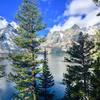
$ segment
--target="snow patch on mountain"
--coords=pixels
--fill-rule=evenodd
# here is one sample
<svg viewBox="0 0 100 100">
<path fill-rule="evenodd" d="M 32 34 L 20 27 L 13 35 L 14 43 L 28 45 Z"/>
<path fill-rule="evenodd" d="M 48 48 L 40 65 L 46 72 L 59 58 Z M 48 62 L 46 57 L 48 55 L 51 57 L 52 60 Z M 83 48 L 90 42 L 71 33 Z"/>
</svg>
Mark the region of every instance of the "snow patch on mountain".
<svg viewBox="0 0 100 100">
<path fill-rule="evenodd" d="M 18 24 L 16 22 L 13 21 L 9 24 L 15 29 L 19 28 L 18 27 Z"/>
<path fill-rule="evenodd" d="M 0 29 L 4 28 L 8 25 L 8 21 L 7 23 L 6 19 L 4 19 L 4 18 L 0 16 Z"/>
<path fill-rule="evenodd" d="M 78 37 L 81 32 L 85 34 L 89 34 L 91 39 L 93 39 L 93 38 L 95 35 L 97 30 L 100 29 L 100 23 L 97 24 L 92 26 L 87 27 L 83 27 L 81 28 L 76 24 L 75 24 L 70 28 L 67 29 L 66 27 L 65 31 L 61 31 L 60 27 L 59 29 L 58 27 L 58 31 L 56 25 L 52 30 L 51 29 L 47 36 L 46 41 L 43 45 L 42 43 L 42 47 L 46 47 L 49 53 L 50 52 L 51 52 L 53 48 L 56 48 L 54 47 L 59 48 L 60 48 L 64 51 L 66 51 L 71 45 L 72 47 L 72 44 L 77 42 Z"/>
</svg>

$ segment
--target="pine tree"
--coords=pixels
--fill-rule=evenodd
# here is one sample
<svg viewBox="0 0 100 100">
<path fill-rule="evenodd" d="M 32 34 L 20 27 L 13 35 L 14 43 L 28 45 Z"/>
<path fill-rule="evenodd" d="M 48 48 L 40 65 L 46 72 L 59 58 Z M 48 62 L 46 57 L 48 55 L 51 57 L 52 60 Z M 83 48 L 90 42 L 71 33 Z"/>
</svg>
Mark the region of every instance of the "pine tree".
<svg viewBox="0 0 100 100">
<path fill-rule="evenodd" d="M 74 43 L 72 48 L 70 48 L 70 50 L 66 53 L 69 54 L 65 57 L 65 61 L 66 61 L 68 65 L 67 67 L 67 71 L 65 75 L 64 73 L 64 82 L 66 86 L 65 99 L 68 100 L 79 100 L 85 98 L 87 100 L 87 96 L 88 98 L 90 94 L 89 94 L 90 78 L 90 70 L 92 62 L 91 55 L 92 54 L 91 51 L 93 49 L 94 45 L 92 42 L 92 41 L 89 40 L 87 35 L 83 35 L 83 33 L 80 33 L 79 35 L 78 44 L 75 43 L 75 45 Z"/>
<path fill-rule="evenodd" d="M 100 50 L 100 28 L 98 31 L 97 29 L 95 40 L 95 44 L 96 48 L 98 51 L 99 53 Z M 100 55 L 100 54 L 99 54 L 99 55 Z"/>
<path fill-rule="evenodd" d="M 92 71 L 91 82 L 91 94 L 90 99 L 93 100 L 100 100 L 100 36 L 99 38 L 100 34 L 100 30 L 98 32 L 97 30 L 96 39 L 95 43 L 96 41 L 95 46 L 95 50 L 96 48 L 95 52 L 96 51 L 93 58 L 94 58 L 94 63 L 92 65 L 92 69 L 93 73 Z"/>
<path fill-rule="evenodd" d="M 0 65 L 0 78 L 5 76 L 5 65 L 4 67 L 1 63 Z M 3 60 L 3 59 L 4 58 L 0 57 L 0 62 Z M 0 54 L 1 57 L 3 55 Z"/>
<path fill-rule="evenodd" d="M 6 66 L 8 66 L 2 62 L 7 59 L 8 59 L 7 54 L 5 52 L 1 52 L 4 51 L 1 47 L 0 50 L 1 48 L 0 57 L 0 78 L 5 77 L 7 78 L 6 70 Z"/>
<path fill-rule="evenodd" d="M 20 51 L 10 55 L 10 56 L 13 61 L 14 67 L 15 67 L 14 69 L 16 72 L 17 73 L 16 76 L 10 75 L 10 79 L 14 80 L 17 85 L 18 95 L 17 94 L 15 100 L 36 100 L 36 89 L 35 91 L 36 84 L 35 79 L 36 81 L 36 74 L 38 73 L 38 69 L 36 69 L 36 67 L 39 62 L 39 61 L 36 60 L 37 56 L 38 49 L 37 48 L 39 45 L 39 43 L 36 38 L 36 33 L 44 28 L 44 24 L 42 24 L 40 13 L 38 7 L 37 9 L 37 5 L 36 0 L 23 0 L 22 5 L 21 5 L 17 14 L 16 17 L 17 20 L 19 25 L 18 30 L 18 37 L 16 37 L 15 42 L 21 49 Z"/>
<path fill-rule="evenodd" d="M 43 66 L 43 70 L 40 80 L 41 80 L 39 85 L 39 89 L 40 95 L 41 96 L 45 99 L 43 100 L 52 100 L 53 98 L 53 93 L 50 92 L 52 91 L 48 90 L 52 87 L 53 87 L 54 83 L 53 77 L 49 70 L 49 68 L 47 58 L 47 53 L 45 49 L 44 53 L 44 57 Z"/>
<path fill-rule="evenodd" d="M 95 61 L 92 66 L 93 66 L 93 73 L 91 77 L 91 86 L 92 84 L 91 89 L 91 94 L 90 99 L 93 100 L 100 100 L 100 57 L 98 57 Z"/>
<path fill-rule="evenodd" d="M 0 78 L 5 76 L 5 66 L 1 65 L 0 66 Z"/>
</svg>

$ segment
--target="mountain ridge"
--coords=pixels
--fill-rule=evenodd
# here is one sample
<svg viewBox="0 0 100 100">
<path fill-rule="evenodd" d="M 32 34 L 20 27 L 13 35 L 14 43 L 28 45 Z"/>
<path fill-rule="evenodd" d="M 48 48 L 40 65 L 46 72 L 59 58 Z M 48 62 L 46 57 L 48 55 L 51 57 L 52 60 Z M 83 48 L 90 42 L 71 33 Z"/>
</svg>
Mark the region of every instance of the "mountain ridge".
<svg viewBox="0 0 100 100">
<path fill-rule="evenodd" d="M 66 51 L 68 47 L 69 49 L 70 45 L 71 47 L 74 41 L 75 43 L 77 40 L 77 38 L 80 32 L 85 33 L 87 33 L 91 35 L 95 35 L 96 31 L 96 30 L 100 28 L 100 23 L 99 23 L 95 25 L 90 27 L 86 27 L 80 28 L 78 25 L 74 24 L 71 28 L 67 29 L 64 31 L 59 30 L 57 31 L 58 30 L 51 32 L 49 32 L 46 38 L 46 42 L 42 43 L 40 47 L 43 49 L 45 47 L 47 48 L 48 52 L 51 52 L 52 50 L 52 48 L 60 48 L 63 50 L 61 51 Z M 2 48 L 7 51 L 11 50 L 18 49 L 16 45 L 13 40 L 14 36 L 15 38 L 17 34 L 17 27 L 18 27 L 17 23 L 13 21 L 9 23 L 10 22 L 7 22 L 5 18 L 0 16 L 0 49 Z"/>
<path fill-rule="evenodd" d="M 90 27 L 85 27 L 81 28 L 77 25 L 76 24 L 71 27 L 72 28 L 67 29 L 64 31 L 60 31 L 58 30 L 57 32 L 57 30 L 53 32 L 49 32 L 46 38 L 46 42 L 42 44 L 42 48 L 43 47 L 47 48 L 47 50 L 50 54 L 51 53 L 53 48 L 61 48 L 63 52 L 64 51 L 65 51 L 70 47 L 71 47 L 73 43 L 77 42 L 78 36 L 81 32 L 84 34 L 88 33 L 86 34 L 88 34 L 93 38 L 96 33 L 96 30 L 100 29 L 100 23 L 97 24 Z"/>
</svg>

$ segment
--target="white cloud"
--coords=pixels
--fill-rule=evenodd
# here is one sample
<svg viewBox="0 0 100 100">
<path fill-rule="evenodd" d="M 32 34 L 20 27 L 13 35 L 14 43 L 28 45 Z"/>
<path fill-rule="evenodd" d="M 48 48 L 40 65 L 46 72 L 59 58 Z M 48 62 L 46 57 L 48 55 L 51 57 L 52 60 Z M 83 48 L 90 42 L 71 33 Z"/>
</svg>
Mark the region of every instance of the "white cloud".
<svg viewBox="0 0 100 100">
<path fill-rule="evenodd" d="M 60 31 L 62 30 L 62 26 L 60 25 L 54 25 L 53 28 L 50 29 L 50 32 L 59 31 Z"/>
<path fill-rule="evenodd" d="M 63 26 L 62 24 L 62 29 L 63 31 L 71 27 L 75 24 L 79 24 L 81 20 L 81 19 L 80 15 L 79 17 L 72 17 L 74 16 L 70 17 L 67 21 L 66 20 Z"/>
<path fill-rule="evenodd" d="M 79 15 L 83 14 L 87 14 L 97 8 L 97 6 L 95 6 L 94 2 L 91 0 L 73 0 L 72 2 L 67 9 L 69 10 L 65 10 L 64 13 L 65 17 L 67 15 L 74 15 L 79 14 Z"/>
<path fill-rule="evenodd" d="M 53 31 L 62 30 L 62 31 L 67 29 L 71 27 L 75 24 L 79 25 L 81 27 L 87 27 L 92 26 L 98 23 L 100 23 L 100 16 L 96 16 L 100 11 L 100 7 L 97 7 L 92 0 L 73 0 L 69 6 L 66 5 L 66 8 L 63 15 L 64 16 L 70 17 L 66 20 L 65 19 L 65 23 L 63 25 L 57 24 L 59 25 L 54 25 L 54 27 L 50 30 Z M 85 16 L 82 20 L 82 15 L 86 15 L 86 18 Z"/>
<path fill-rule="evenodd" d="M 73 17 L 71 17 L 66 21 L 65 22 L 63 25 L 59 24 L 58 25 L 54 25 L 53 28 L 50 29 L 50 32 L 59 31 L 63 31 L 71 27 L 75 24 L 78 23 L 76 24 L 80 23 L 81 17 L 75 17 L 77 18 Z"/>
<path fill-rule="evenodd" d="M 86 27 L 91 26 L 92 26 L 98 23 L 100 23 L 100 16 L 98 16 L 96 15 L 100 12 L 100 8 L 99 8 L 95 10 L 94 10 L 88 14 L 87 14 L 86 18 L 83 19 L 81 23 L 85 25 L 83 26 L 88 26 Z"/>
</svg>

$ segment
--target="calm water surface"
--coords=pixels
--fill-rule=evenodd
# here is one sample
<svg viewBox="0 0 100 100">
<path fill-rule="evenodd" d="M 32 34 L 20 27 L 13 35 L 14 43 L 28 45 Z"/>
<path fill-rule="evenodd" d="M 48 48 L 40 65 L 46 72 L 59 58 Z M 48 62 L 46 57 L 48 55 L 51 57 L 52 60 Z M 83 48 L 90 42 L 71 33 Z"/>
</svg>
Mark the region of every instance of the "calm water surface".
<svg viewBox="0 0 100 100">
<path fill-rule="evenodd" d="M 64 55 L 57 55 L 49 54 L 48 57 L 48 64 L 51 72 L 54 78 L 55 84 L 53 88 L 55 93 L 56 97 L 57 100 L 62 98 L 64 95 L 65 87 L 62 83 L 61 85 L 63 78 L 63 73 L 67 72 L 66 71 L 66 65 L 64 61 Z"/>
</svg>

